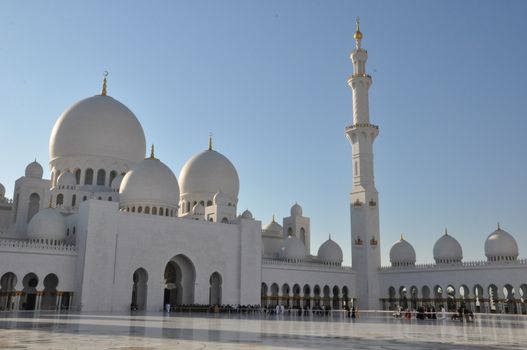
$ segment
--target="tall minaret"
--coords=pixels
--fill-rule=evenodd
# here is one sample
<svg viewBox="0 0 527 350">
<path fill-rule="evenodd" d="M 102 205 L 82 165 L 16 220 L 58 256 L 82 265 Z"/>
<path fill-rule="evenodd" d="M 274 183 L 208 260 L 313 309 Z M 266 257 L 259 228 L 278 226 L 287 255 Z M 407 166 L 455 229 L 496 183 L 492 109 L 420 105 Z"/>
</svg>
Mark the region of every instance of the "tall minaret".
<svg viewBox="0 0 527 350">
<path fill-rule="evenodd" d="M 353 186 L 350 195 L 350 207 L 352 246 L 352 267 L 357 273 L 356 288 L 359 307 L 365 309 L 378 309 L 380 305 L 379 300 L 380 296 L 378 274 L 378 270 L 381 264 L 380 251 L 378 195 L 374 182 L 373 143 L 378 134 L 378 126 L 369 123 L 369 104 L 368 91 L 372 83 L 372 78 L 366 72 L 365 67 L 368 56 L 367 51 L 360 46 L 363 36 L 360 30 L 359 18 L 357 21 L 357 26 L 354 36 L 356 47 L 349 57 L 353 63 L 353 74 L 347 81 L 352 90 L 353 106 L 353 123 L 345 129 L 346 135 L 352 146 L 353 178 Z"/>
</svg>

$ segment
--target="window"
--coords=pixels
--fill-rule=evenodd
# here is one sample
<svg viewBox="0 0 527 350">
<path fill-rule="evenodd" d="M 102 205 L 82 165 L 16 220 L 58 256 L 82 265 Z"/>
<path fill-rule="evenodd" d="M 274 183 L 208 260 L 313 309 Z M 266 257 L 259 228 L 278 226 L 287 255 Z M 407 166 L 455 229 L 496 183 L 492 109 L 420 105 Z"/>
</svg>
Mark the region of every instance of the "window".
<svg viewBox="0 0 527 350">
<path fill-rule="evenodd" d="M 111 185 L 112 181 L 114 180 L 117 175 L 117 172 L 113 170 L 110 173 L 109 181 L 109 185 Z"/>
<path fill-rule="evenodd" d="M 79 169 L 78 168 L 75 172 L 76 184 L 78 185 L 80 184 L 81 174 L 81 170 Z"/>
<path fill-rule="evenodd" d="M 92 185 L 93 183 L 93 169 L 89 168 L 88 168 L 85 173 L 85 179 L 84 184 L 87 185 Z"/>
<path fill-rule="evenodd" d="M 58 206 L 62 206 L 63 204 L 64 197 L 63 194 L 58 194 L 56 200 L 56 205 Z"/>
<path fill-rule="evenodd" d="M 75 207 L 76 203 L 76 195 L 74 194 L 72 195 L 72 199 L 71 206 L 74 207 Z"/>
<path fill-rule="evenodd" d="M 97 185 L 100 186 L 104 186 L 105 184 L 105 179 L 106 173 L 104 169 L 99 169 L 97 173 Z"/>
<path fill-rule="evenodd" d="M 152 209 L 152 213 L 153 215 L 157 215 L 157 207 L 153 207 Z"/>
</svg>

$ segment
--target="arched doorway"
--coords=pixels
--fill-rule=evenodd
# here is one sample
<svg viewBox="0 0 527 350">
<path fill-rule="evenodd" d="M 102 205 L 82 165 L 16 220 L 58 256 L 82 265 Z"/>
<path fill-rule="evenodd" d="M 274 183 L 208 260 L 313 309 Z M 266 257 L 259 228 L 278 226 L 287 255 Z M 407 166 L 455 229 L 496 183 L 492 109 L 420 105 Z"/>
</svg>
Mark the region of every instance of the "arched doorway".
<svg viewBox="0 0 527 350">
<path fill-rule="evenodd" d="M 267 297 L 268 291 L 268 287 L 266 283 L 262 283 L 261 288 L 261 304 L 264 308 L 265 307 L 267 306 L 268 296 Z"/>
<path fill-rule="evenodd" d="M 271 286 L 271 300 L 270 304 L 273 308 L 274 307 L 278 304 L 279 300 L 279 287 L 277 283 L 273 283 Z"/>
<path fill-rule="evenodd" d="M 190 259 L 183 255 L 177 255 L 168 262 L 165 269 L 164 278 L 165 282 L 164 299 L 164 305 L 168 304 L 173 305 L 194 304 L 194 291 L 196 275 L 194 266 Z"/>
<path fill-rule="evenodd" d="M 396 304 L 396 291 L 395 287 L 391 286 L 390 286 L 388 290 L 388 294 L 389 310 L 395 310 Z"/>
<path fill-rule="evenodd" d="M 342 302 L 343 308 L 345 308 L 350 306 L 349 301 L 349 291 L 347 286 L 344 286 L 342 289 Z"/>
<path fill-rule="evenodd" d="M 517 313 L 516 304 L 516 294 L 515 289 L 512 285 L 508 284 L 507 284 L 503 287 L 504 305 L 504 313 L 511 313 L 515 314 Z"/>
<path fill-rule="evenodd" d="M 326 285 L 323 288 L 323 304 L 326 308 L 329 307 L 330 307 L 331 303 L 330 291 L 330 287 Z"/>
<path fill-rule="evenodd" d="M 23 294 L 21 300 L 21 309 L 26 310 L 34 310 L 36 307 L 37 292 L 36 287 L 38 284 L 38 277 L 33 273 L 28 273 L 23 279 Z"/>
<path fill-rule="evenodd" d="M 147 290 L 148 274 L 146 270 L 142 268 L 138 268 L 133 274 L 132 278 L 133 280 L 131 308 L 137 310 L 145 310 L 147 302 Z"/>
<path fill-rule="evenodd" d="M 0 279 L 0 310 L 9 310 L 13 309 L 14 305 L 14 299 L 16 292 L 15 287 L 17 282 L 17 278 L 15 274 L 11 272 L 6 272 Z"/>
<path fill-rule="evenodd" d="M 418 306 L 418 290 L 416 286 L 412 286 L 410 289 L 411 308 L 414 310 L 417 310 Z"/>
<path fill-rule="evenodd" d="M 340 291 L 338 286 L 334 286 L 333 289 L 332 308 L 333 309 L 340 309 Z"/>
<path fill-rule="evenodd" d="M 209 282 L 210 282 L 209 295 L 209 304 L 212 305 L 221 305 L 222 293 L 222 279 L 221 275 L 217 272 L 214 272 L 211 276 Z"/>
<path fill-rule="evenodd" d="M 314 308 L 320 308 L 321 304 L 320 300 L 321 298 L 321 291 L 320 286 L 316 285 L 315 284 L 314 291 Z"/>
<path fill-rule="evenodd" d="M 57 294 L 57 287 L 59 282 L 58 278 L 55 274 L 51 273 L 46 276 L 43 281 L 44 285 L 44 289 L 42 297 L 41 309 L 46 310 L 52 310 L 56 308 Z"/>
<path fill-rule="evenodd" d="M 293 308 L 295 309 L 299 309 L 301 306 L 301 295 L 300 297 L 301 290 L 300 286 L 297 284 L 296 283 L 293 287 Z"/>
<path fill-rule="evenodd" d="M 287 308 L 289 308 L 290 304 L 289 302 L 290 296 L 290 288 L 288 284 L 287 283 L 282 285 L 282 294 L 281 303 Z"/>
<path fill-rule="evenodd" d="M 457 311 L 456 295 L 456 291 L 454 287 L 452 285 L 448 285 L 446 289 L 447 297 L 447 311 L 451 311 L 453 312 Z"/>
<path fill-rule="evenodd" d="M 306 284 L 303 288 L 303 307 L 304 309 L 311 308 L 311 295 L 310 297 L 311 290 L 310 286 Z"/>
</svg>

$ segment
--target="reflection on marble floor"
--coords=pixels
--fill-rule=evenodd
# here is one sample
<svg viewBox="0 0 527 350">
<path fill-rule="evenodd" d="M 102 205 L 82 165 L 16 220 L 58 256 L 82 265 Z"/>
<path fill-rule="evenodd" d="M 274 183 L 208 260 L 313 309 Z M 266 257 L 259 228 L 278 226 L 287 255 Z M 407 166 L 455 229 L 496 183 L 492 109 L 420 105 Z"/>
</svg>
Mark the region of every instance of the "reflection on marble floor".
<svg viewBox="0 0 527 350">
<path fill-rule="evenodd" d="M 478 319 L 473 323 L 463 323 L 447 320 L 410 321 L 383 317 L 362 317 L 358 320 L 317 318 L 310 317 L 305 319 L 269 316 L 182 314 L 163 315 L 159 313 L 130 315 L 119 314 L 39 313 L 0 313 L 0 348 L 25 349 L 226 349 L 436 349 L 524 349 L 527 342 L 527 317 L 523 316 L 507 319 L 492 318 Z"/>
</svg>

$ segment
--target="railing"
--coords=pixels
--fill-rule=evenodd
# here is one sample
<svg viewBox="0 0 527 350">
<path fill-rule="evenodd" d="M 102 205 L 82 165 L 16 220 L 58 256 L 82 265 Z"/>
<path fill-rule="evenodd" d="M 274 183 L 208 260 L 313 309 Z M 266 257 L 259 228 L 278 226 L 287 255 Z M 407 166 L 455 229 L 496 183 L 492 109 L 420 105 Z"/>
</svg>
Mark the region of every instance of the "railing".
<svg viewBox="0 0 527 350">
<path fill-rule="evenodd" d="M 373 128 L 378 130 L 379 128 L 379 126 L 373 124 L 367 123 L 355 123 L 357 124 L 353 124 L 346 127 L 346 130 L 355 129 L 361 127 L 368 127 Z"/>
<path fill-rule="evenodd" d="M 44 239 L 32 240 L 12 239 L 2 238 L 0 241 L 0 248 L 27 249 L 50 250 L 75 253 L 76 249 L 75 245 L 66 244 L 62 241 Z"/>
<path fill-rule="evenodd" d="M 457 263 L 447 264 L 439 264 L 431 263 L 410 265 L 398 266 L 384 266 L 380 268 L 381 271 L 400 270 L 415 270 L 438 269 L 446 269 L 458 267 L 469 267 L 492 266 L 496 266 L 527 265 L 527 259 L 518 259 L 516 260 L 512 260 L 490 261 L 485 260 L 477 261 L 470 261 Z"/>
<path fill-rule="evenodd" d="M 352 270 L 350 266 L 341 266 L 333 264 L 315 263 L 317 262 L 300 261 L 302 260 L 296 262 L 278 259 L 262 258 L 262 265 L 285 265 L 294 266 L 313 267 L 325 269 L 338 270 L 350 271 Z"/>
</svg>

